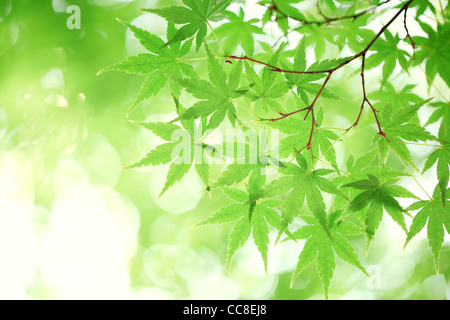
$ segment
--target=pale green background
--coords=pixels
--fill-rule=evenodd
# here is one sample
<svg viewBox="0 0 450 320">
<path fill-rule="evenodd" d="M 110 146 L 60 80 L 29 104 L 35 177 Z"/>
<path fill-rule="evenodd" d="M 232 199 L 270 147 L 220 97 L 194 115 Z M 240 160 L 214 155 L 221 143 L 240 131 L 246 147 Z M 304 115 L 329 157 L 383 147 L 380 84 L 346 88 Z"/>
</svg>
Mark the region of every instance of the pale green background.
<svg viewBox="0 0 450 320">
<path fill-rule="evenodd" d="M 166 6 L 177 1 L 53 0 L 0 0 L 0 299 L 291 299 L 324 298 L 314 264 L 307 269 L 290 290 L 289 280 L 302 244 L 283 243 L 269 249 L 269 273 L 265 275 L 259 254 L 251 241 L 234 257 L 230 276 L 225 270 L 226 239 L 231 226 L 212 226 L 190 229 L 192 225 L 229 201 L 219 190 L 208 198 L 199 179 L 191 173 L 157 201 L 168 167 L 125 170 L 120 169 L 137 160 L 159 142 L 150 132 L 140 129 L 126 119 L 125 115 L 141 84 L 143 77 L 118 73 L 96 74 L 100 68 L 143 50 L 134 39 L 114 17 L 136 23 L 163 37 L 166 23 L 156 16 L 138 11 L 140 7 Z M 405 236 L 390 220 L 385 219 L 369 255 L 364 255 L 364 241 L 353 241 L 360 259 L 373 275 L 373 283 L 357 270 L 339 260 L 330 288 L 330 299 L 442 299 L 450 296 L 450 251 L 447 240 L 441 255 L 441 276 L 436 275 L 424 231 L 402 252 Z M 137 109 L 130 118 L 135 120 L 164 120 L 173 115 L 174 106 L 166 87 L 159 95 Z M 81 7 L 81 30 L 69 30 L 66 26 L 68 3 Z M 357 136 L 348 140 L 354 151 L 359 151 Z"/>
</svg>

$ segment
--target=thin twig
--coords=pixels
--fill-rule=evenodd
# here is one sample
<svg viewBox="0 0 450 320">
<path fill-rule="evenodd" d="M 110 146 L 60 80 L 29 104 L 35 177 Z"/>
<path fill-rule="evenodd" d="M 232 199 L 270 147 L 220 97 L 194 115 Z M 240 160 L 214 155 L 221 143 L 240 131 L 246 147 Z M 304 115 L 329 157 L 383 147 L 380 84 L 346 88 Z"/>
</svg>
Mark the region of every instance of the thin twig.
<svg viewBox="0 0 450 320">
<path fill-rule="evenodd" d="M 331 23 L 332 22 L 349 19 L 353 19 L 354 20 L 370 12 L 387 3 L 392 0 L 387 0 L 360 12 L 355 14 L 336 17 L 327 17 L 322 11 L 317 1 L 316 6 L 319 13 L 325 20 L 312 21 L 290 16 L 284 13 L 278 8 L 274 2 L 272 2 L 272 6 L 268 9 L 276 12 L 283 17 L 276 18 L 278 20 L 285 19 L 289 18 L 301 23 L 303 26 L 312 25 L 316 25 L 318 26 Z"/>
</svg>

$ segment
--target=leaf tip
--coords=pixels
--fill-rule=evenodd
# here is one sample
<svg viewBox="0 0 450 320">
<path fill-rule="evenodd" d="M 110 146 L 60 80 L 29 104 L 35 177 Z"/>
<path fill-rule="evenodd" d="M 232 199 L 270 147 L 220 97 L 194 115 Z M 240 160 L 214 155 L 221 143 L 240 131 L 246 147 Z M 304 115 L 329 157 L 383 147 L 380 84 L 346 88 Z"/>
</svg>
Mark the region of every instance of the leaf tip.
<svg viewBox="0 0 450 320">
<path fill-rule="evenodd" d="M 132 123 L 132 124 L 141 126 L 142 124 L 142 122 L 140 121 L 128 119 L 128 122 Z"/>
<path fill-rule="evenodd" d="M 293 286 L 297 277 L 293 275 L 290 281 L 289 287 L 292 289 Z"/>
<path fill-rule="evenodd" d="M 126 119 L 128 119 L 132 112 L 133 112 L 137 105 L 138 104 L 134 103 L 127 112 L 126 115 Z"/>
<path fill-rule="evenodd" d="M 117 21 L 121 24 L 125 26 L 129 25 L 127 23 L 127 22 L 120 18 L 117 17 L 115 18 L 116 20 Z"/>
<path fill-rule="evenodd" d="M 103 68 L 99 70 L 96 74 L 96 76 L 98 76 L 107 71 L 106 68 Z"/>
</svg>

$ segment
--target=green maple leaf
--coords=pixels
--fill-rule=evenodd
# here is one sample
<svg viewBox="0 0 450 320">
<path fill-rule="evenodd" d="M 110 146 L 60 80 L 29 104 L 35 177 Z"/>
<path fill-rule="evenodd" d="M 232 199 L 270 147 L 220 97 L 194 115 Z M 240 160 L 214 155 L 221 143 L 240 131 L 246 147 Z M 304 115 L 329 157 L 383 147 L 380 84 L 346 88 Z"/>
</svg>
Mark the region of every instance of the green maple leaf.
<svg viewBox="0 0 450 320">
<path fill-rule="evenodd" d="M 382 110 L 381 117 L 383 125 L 383 130 L 386 135 L 387 143 L 401 159 L 410 164 L 418 171 L 410 152 L 403 141 L 411 141 L 415 142 L 422 141 L 434 141 L 438 139 L 421 126 L 417 124 L 409 122 L 414 120 L 418 113 L 419 109 L 431 99 L 428 99 L 401 109 L 394 113 L 390 105 L 388 105 Z M 381 137 L 380 143 L 383 153 L 382 157 L 385 159 L 387 155 L 385 152 L 386 148 L 383 149 L 385 142 Z"/>
<path fill-rule="evenodd" d="M 337 164 L 337 160 L 336 153 L 334 146 L 335 142 L 332 143 L 331 141 L 335 141 L 339 139 L 339 136 L 335 133 L 333 131 L 320 129 L 316 131 L 313 136 L 311 143 L 311 150 L 314 155 L 319 155 L 319 148 L 320 150 L 321 156 L 317 156 L 316 159 L 321 159 L 322 157 L 329 162 L 334 169 L 339 173 L 339 169 Z M 323 119 L 323 111 L 321 108 L 317 110 L 316 117 L 316 122 L 319 127 L 322 125 Z"/>
<path fill-rule="evenodd" d="M 360 175 L 365 176 L 365 175 L 364 171 L 366 167 L 372 163 L 376 157 L 377 153 L 377 149 L 372 149 L 359 156 L 358 159 L 355 160 L 352 154 L 350 154 L 347 160 L 346 166 L 349 173 L 353 176 L 358 176 Z"/>
<path fill-rule="evenodd" d="M 392 75 L 398 61 L 403 70 L 407 70 L 409 65 L 408 60 L 410 56 L 407 51 L 399 49 L 400 36 L 397 33 L 394 37 L 387 29 L 384 33 L 385 37 L 385 40 L 380 38 L 373 45 L 370 49 L 377 52 L 368 57 L 365 63 L 365 67 L 367 70 L 380 65 L 383 64 L 382 72 L 383 80 L 385 80 L 391 75 Z"/>
<path fill-rule="evenodd" d="M 416 51 L 415 56 L 417 63 L 426 62 L 425 72 L 426 71 L 428 83 L 430 86 L 438 72 L 441 77 L 449 87 L 450 85 L 450 23 L 438 24 L 436 32 L 431 26 L 419 21 L 420 26 L 422 27 L 423 31 L 427 33 L 428 37 L 413 37 L 413 41 L 415 42 L 419 49 Z"/>
<path fill-rule="evenodd" d="M 216 155 L 215 148 L 198 140 L 202 138 L 206 130 L 206 123 L 202 122 L 197 124 L 187 121 L 181 121 L 181 127 L 175 124 L 159 122 L 154 123 L 144 122 L 134 122 L 137 124 L 151 131 L 167 142 L 156 147 L 149 152 L 144 158 L 126 168 L 133 168 L 152 165 L 166 164 L 170 163 L 169 169 L 164 186 L 159 196 L 160 197 L 172 186 L 178 181 L 180 181 L 194 164 L 196 170 L 205 185 L 207 190 L 210 189 L 208 157 Z M 175 98 L 178 110 L 182 111 L 183 109 Z"/>
<path fill-rule="evenodd" d="M 245 191 L 236 188 L 228 187 L 223 187 L 223 190 L 228 197 L 239 203 L 229 205 L 220 209 L 204 220 L 196 224 L 194 227 L 211 224 L 216 224 L 232 222 L 238 220 L 238 221 L 230 233 L 228 238 L 227 261 L 227 270 L 229 271 L 232 258 L 237 251 L 246 243 L 251 234 L 263 261 L 265 270 L 267 274 L 267 261 L 269 245 L 269 224 L 276 228 L 279 228 L 280 222 L 280 218 L 277 212 L 272 208 L 280 206 L 280 202 L 271 200 L 259 202 L 258 204 L 254 201 L 250 201 L 265 183 L 265 176 L 261 174 L 260 170 L 254 170 L 251 175 Z"/>
<path fill-rule="evenodd" d="M 299 215 L 305 201 L 305 199 L 308 207 L 327 233 L 328 233 L 328 227 L 326 221 L 325 205 L 321 191 L 332 194 L 341 196 L 345 198 L 345 195 L 338 190 L 335 185 L 322 176 L 330 174 L 333 170 L 322 169 L 318 169 L 314 171 L 309 171 L 307 162 L 303 156 L 299 155 L 297 158 L 298 165 L 291 164 L 282 171 L 285 175 L 273 181 L 263 190 L 256 195 L 253 200 L 260 198 L 276 196 L 288 193 L 286 198 L 283 203 L 282 207 L 281 226 L 278 238 L 284 232 L 297 215 Z"/>
<path fill-rule="evenodd" d="M 404 249 L 410 241 L 427 225 L 427 235 L 430 247 L 433 255 L 436 271 L 439 274 L 439 259 L 444 240 L 445 229 L 449 235 L 450 229 L 450 201 L 446 199 L 446 206 L 442 202 L 437 200 L 441 193 L 439 185 L 435 188 L 433 195 L 433 199 L 429 201 L 418 201 L 409 206 L 406 210 L 411 211 L 421 209 L 415 216 L 409 230 L 404 246 Z"/>
<path fill-rule="evenodd" d="M 322 85 L 314 82 L 326 76 L 322 73 L 314 74 L 303 74 L 287 73 L 283 76 L 288 80 L 289 87 L 297 87 L 297 93 L 305 104 L 309 105 L 309 95 L 316 96 Z M 334 67 L 339 64 L 339 60 L 324 60 L 313 64 L 308 68 L 306 68 L 307 64 L 306 57 L 306 44 L 304 37 L 300 42 L 294 57 L 294 63 L 291 70 L 302 71 L 311 71 L 324 70 L 330 67 Z M 321 95 L 322 98 L 338 99 L 339 98 L 327 88 L 324 88 Z"/>
<path fill-rule="evenodd" d="M 257 164 L 246 163 L 244 164 L 234 163 L 229 165 L 225 171 L 223 172 L 221 176 L 213 186 L 213 187 L 228 186 L 236 184 L 242 181 L 249 176 L 249 175 L 253 170 L 257 170 L 261 169 L 261 165 Z"/>
<path fill-rule="evenodd" d="M 436 13 L 436 10 L 432 3 L 428 0 L 415 0 L 411 5 L 411 7 L 416 7 L 417 9 L 416 14 L 416 18 L 417 18 L 423 14 L 428 8 L 429 10 L 430 8 L 431 12 Z"/>
<path fill-rule="evenodd" d="M 361 234 L 360 228 L 354 224 L 342 221 L 337 222 L 332 220 L 333 215 L 329 215 L 327 221 L 330 226 L 331 239 L 323 229 L 319 221 L 312 217 L 302 217 L 309 224 L 302 227 L 292 233 L 293 239 L 307 239 L 305 244 L 298 258 L 298 262 L 291 278 L 291 287 L 300 273 L 306 269 L 312 262 L 316 261 L 316 266 L 322 285 L 324 289 L 325 297 L 328 298 L 328 290 L 335 268 L 335 254 L 345 261 L 361 270 L 365 275 L 369 276 L 367 272 L 360 262 L 353 248 L 346 237 L 351 234 Z"/>
<path fill-rule="evenodd" d="M 367 20 L 368 20 L 370 16 L 361 16 L 356 19 L 342 19 L 336 29 L 336 37 L 334 43 L 342 50 L 346 44 L 349 48 L 355 52 L 359 52 L 364 49 L 367 45 L 373 38 L 375 34 L 372 30 L 364 28 L 367 24 Z"/>
<path fill-rule="evenodd" d="M 363 216 L 368 240 L 367 246 L 367 250 L 383 217 L 383 207 L 394 221 L 407 233 L 406 223 L 405 225 L 403 209 L 395 198 L 397 197 L 418 198 L 407 190 L 399 185 L 395 185 L 398 179 L 390 179 L 383 182 L 378 180 L 374 175 L 368 174 L 368 179 L 358 180 L 347 184 L 343 186 L 355 189 L 362 190 L 350 203 L 349 208 L 350 212 L 357 212 L 368 207 L 365 218 Z"/>
<path fill-rule="evenodd" d="M 437 176 L 441 192 L 442 203 L 445 207 L 446 199 L 446 192 L 449 180 L 450 151 L 450 131 L 447 125 L 443 121 L 439 130 L 438 137 L 442 144 L 440 148 L 432 152 L 425 163 L 422 173 L 426 172 L 428 170 L 437 162 Z"/>
<path fill-rule="evenodd" d="M 314 47 L 315 56 L 317 60 L 321 59 L 331 44 L 335 42 L 335 38 L 336 34 L 334 27 L 329 27 L 314 25 L 307 25 L 295 30 L 303 34 L 304 34 L 305 42 L 306 47 Z"/>
<path fill-rule="evenodd" d="M 445 102 L 435 102 L 430 104 L 431 107 L 435 108 L 435 109 L 430 116 L 427 121 L 424 125 L 424 127 L 430 124 L 432 124 L 443 118 L 442 124 L 446 123 L 450 123 L 450 104 Z"/>
<path fill-rule="evenodd" d="M 251 65 L 246 61 L 245 64 L 246 76 L 251 89 L 245 95 L 251 100 L 259 100 L 264 101 L 267 103 L 274 103 L 274 99 L 279 98 L 286 94 L 289 88 L 285 81 L 276 81 L 280 73 L 271 71 L 269 67 L 263 68 L 260 75 L 256 73 Z M 286 45 L 282 44 L 267 63 L 274 66 L 278 63 L 281 53 Z"/>
<path fill-rule="evenodd" d="M 291 5 L 291 4 L 295 4 L 301 2 L 297 0 L 283 0 L 281 1 L 277 1 L 276 5 L 277 5 L 278 10 L 279 10 L 284 14 L 295 19 L 306 20 L 307 18 L 303 15 L 301 11 L 300 11 L 296 8 L 292 6 Z M 271 1 L 267 4 L 272 5 L 273 5 L 273 1 Z"/>
<path fill-rule="evenodd" d="M 170 77 L 180 84 L 190 93 L 195 97 L 202 100 L 196 103 L 190 108 L 181 113 L 179 119 L 190 119 L 205 118 L 210 116 L 207 128 L 212 129 L 218 127 L 227 114 L 232 125 L 234 125 L 236 120 L 236 110 L 231 100 L 240 96 L 236 91 L 240 81 L 241 70 L 242 66 L 241 62 L 236 63 L 229 75 L 228 80 L 225 72 L 222 67 L 213 55 L 206 45 L 208 57 L 208 66 L 210 82 L 195 78 L 188 78 Z"/>
<path fill-rule="evenodd" d="M 424 100 L 417 95 L 412 92 L 416 85 L 407 85 L 402 88 L 398 90 L 389 82 L 385 82 L 382 89 L 369 94 L 368 96 L 371 101 L 378 101 L 382 104 L 390 104 L 396 109 L 404 108 L 408 106 L 412 103 L 419 103 Z"/>
<path fill-rule="evenodd" d="M 238 15 L 229 11 L 223 12 L 227 15 L 230 22 L 223 24 L 215 30 L 216 35 L 220 38 L 225 38 L 222 44 L 223 48 L 229 53 L 233 52 L 240 43 L 245 52 L 249 56 L 254 56 L 254 41 L 253 34 L 264 34 L 264 32 L 258 27 L 253 24 L 258 22 L 258 19 L 252 19 L 248 21 L 244 21 L 244 16 L 245 14 L 243 8 L 241 7 Z"/>
<path fill-rule="evenodd" d="M 226 17 L 221 13 L 230 5 L 231 0 L 221 0 L 217 1 L 213 0 L 182 0 L 186 7 L 178 6 L 174 6 L 158 9 L 141 9 L 144 11 L 154 13 L 164 18 L 171 23 L 184 25 L 164 44 L 160 47 L 164 47 L 176 42 L 184 40 L 189 38 L 196 34 L 196 49 L 198 51 L 206 35 L 209 22 L 207 21 L 220 21 Z"/>
<path fill-rule="evenodd" d="M 192 66 L 184 63 L 178 60 L 188 53 L 191 47 L 192 41 L 186 41 L 182 46 L 180 42 L 172 42 L 171 46 L 160 49 L 164 42 L 162 39 L 144 30 L 118 19 L 120 23 L 129 28 L 140 42 L 150 53 L 145 53 L 129 57 L 118 63 L 106 67 L 100 70 L 98 74 L 108 71 L 115 70 L 130 73 L 147 75 L 139 91 L 138 95 L 129 109 L 127 116 L 141 103 L 160 92 L 168 80 L 166 74 L 170 74 L 181 77 L 182 73 L 191 77 L 198 76 Z M 173 95 L 179 97 L 182 89 L 180 85 L 174 81 L 170 81 L 170 87 Z M 173 24 L 168 24 L 167 32 L 168 36 L 175 33 L 176 29 Z"/>
</svg>

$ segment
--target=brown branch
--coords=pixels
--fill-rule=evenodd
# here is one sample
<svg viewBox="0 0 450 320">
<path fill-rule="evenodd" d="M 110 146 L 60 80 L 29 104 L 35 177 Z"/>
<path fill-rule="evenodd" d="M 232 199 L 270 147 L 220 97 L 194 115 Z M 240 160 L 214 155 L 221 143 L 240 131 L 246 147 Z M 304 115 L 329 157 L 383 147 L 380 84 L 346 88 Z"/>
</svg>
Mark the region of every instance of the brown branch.
<svg viewBox="0 0 450 320">
<path fill-rule="evenodd" d="M 227 57 L 228 59 L 245 60 L 251 61 L 255 63 L 263 65 L 269 68 L 268 70 L 283 73 L 306 74 L 317 74 L 326 73 L 328 74 L 320 89 L 311 104 L 307 107 L 288 113 L 278 112 L 281 117 L 269 119 L 261 119 L 259 120 L 273 122 L 281 120 L 303 111 L 307 111 L 304 120 L 305 120 L 311 112 L 311 129 L 308 142 L 303 148 L 310 150 L 311 148 L 311 144 L 314 133 L 314 128 L 317 124 L 315 119 L 314 106 L 322 93 L 334 72 L 360 57 L 362 57 L 361 68 L 361 75 L 363 98 L 358 116 L 352 127 L 356 126 L 359 122 L 366 102 L 372 110 L 378 129 L 378 134 L 386 138 L 377 115 L 377 111 L 370 102 L 367 96 L 364 76 L 366 55 L 375 42 L 377 41 L 386 30 L 398 17 L 403 11 L 405 15 L 404 20 L 405 31 L 406 29 L 408 37 L 409 35 L 406 23 L 406 11 L 413 0 L 408 0 L 397 12 L 379 31 L 371 41 L 366 46 L 363 50 L 332 68 L 321 70 L 311 71 L 289 70 L 282 69 L 268 63 L 245 56 L 241 57 L 231 55 Z M 314 159 L 314 155 L 311 152 L 311 154 Z"/>
<path fill-rule="evenodd" d="M 331 73 L 341 68 L 356 59 L 366 54 L 372 46 L 386 30 L 397 18 L 401 13 L 407 9 L 413 0 L 409 0 L 408 2 L 404 4 L 400 10 L 382 27 L 376 35 L 362 51 L 358 53 L 346 60 L 341 63 L 336 67 L 323 70 L 313 71 L 286 70 L 252 58 L 246 56 L 240 57 L 232 55 L 228 56 L 228 58 L 251 61 L 256 63 L 264 65 L 270 68 L 270 71 L 285 73 L 304 74 L 310 74 Z"/>
<path fill-rule="evenodd" d="M 353 125 L 353 126 L 357 126 L 363 111 L 365 103 L 367 103 L 370 107 L 373 113 L 379 130 L 378 134 L 383 136 L 386 137 L 385 133 L 382 130 L 377 114 L 378 111 L 375 109 L 368 99 L 366 92 L 365 83 L 364 68 L 365 70 L 365 54 L 362 55 L 361 71 L 360 76 L 361 74 L 362 84 L 363 98 L 360 109 L 357 119 Z"/>
<path fill-rule="evenodd" d="M 410 35 L 407 25 L 407 9 L 409 8 L 406 8 L 404 12 L 404 28 L 406 32 L 406 38 L 404 39 L 409 39 L 411 43 L 412 48 L 415 49 L 416 47 L 415 43 Z"/>
<path fill-rule="evenodd" d="M 360 119 L 365 103 L 369 105 L 373 113 L 379 130 L 378 135 L 386 136 L 382 129 L 377 115 L 377 111 L 370 102 L 367 97 L 365 85 L 364 71 L 366 54 L 372 46 L 381 36 L 386 30 L 398 17 L 403 12 L 405 12 L 405 17 L 404 22 L 406 28 L 406 12 L 409 6 L 414 0 L 408 0 L 399 10 L 379 31 L 363 50 L 341 63 L 335 67 L 323 70 L 313 71 L 286 70 L 258 60 L 246 56 L 240 57 L 231 55 L 227 58 L 242 60 L 246 60 L 267 66 L 269 71 L 284 73 L 307 74 L 313 74 L 328 73 L 326 78 L 314 100 L 310 106 L 288 113 L 279 113 L 281 117 L 269 119 L 262 119 L 264 120 L 272 122 L 284 119 L 294 114 L 307 110 L 305 120 L 311 111 L 312 123 L 311 132 L 307 146 L 306 144 L 307 149 L 311 149 L 311 142 L 314 130 L 314 126 L 316 125 L 313 107 L 320 96 L 331 77 L 333 72 L 343 67 L 358 58 L 362 56 L 361 72 L 363 95 L 363 99 L 358 117 L 353 126 L 357 125 Z"/>
<path fill-rule="evenodd" d="M 349 19 L 356 19 L 370 12 L 387 3 L 392 0 L 386 0 L 382 2 L 367 9 L 355 14 L 336 17 L 327 17 L 322 11 L 317 1 L 316 4 L 319 14 L 325 19 L 320 21 L 311 21 L 298 18 L 290 16 L 284 13 L 278 8 L 274 2 L 272 2 L 272 6 L 268 10 L 275 11 L 283 17 L 277 19 L 277 20 L 290 18 L 294 20 L 303 24 L 303 26 L 310 25 L 316 25 L 318 26 L 331 23 L 332 22 Z"/>
</svg>

